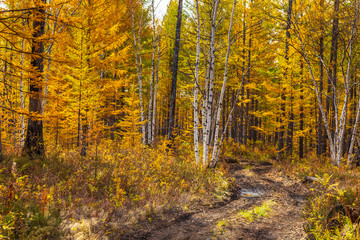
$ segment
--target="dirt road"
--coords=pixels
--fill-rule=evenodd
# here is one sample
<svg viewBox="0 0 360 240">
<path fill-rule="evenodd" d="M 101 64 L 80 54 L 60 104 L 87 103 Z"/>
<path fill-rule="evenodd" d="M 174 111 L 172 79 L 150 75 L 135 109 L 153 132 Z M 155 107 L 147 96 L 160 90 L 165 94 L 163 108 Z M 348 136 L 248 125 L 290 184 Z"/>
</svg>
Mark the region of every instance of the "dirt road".
<svg viewBox="0 0 360 240">
<path fill-rule="evenodd" d="M 226 201 L 220 202 L 212 206 L 205 206 L 189 212 L 179 212 L 171 214 L 165 219 L 156 219 L 150 224 L 144 225 L 143 230 L 135 232 L 125 237 L 125 239 L 147 239 L 151 240 L 188 239 L 221 239 L 268 240 L 273 239 L 296 240 L 305 239 L 305 234 L 303 230 L 303 222 L 301 215 L 308 193 L 307 188 L 299 181 L 293 180 L 277 171 L 270 162 L 252 162 L 243 160 L 238 163 L 234 163 L 230 164 L 230 174 L 234 177 L 236 186 L 230 198 Z M 252 222 L 239 215 L 239 211 L 251 213 L 256 206 L 260 206 L 269 201 L 273 203 L 270 207 L 269 213 L 265 216 L 259 216 L 253 213 L 254 217 Z"/>
</svg>

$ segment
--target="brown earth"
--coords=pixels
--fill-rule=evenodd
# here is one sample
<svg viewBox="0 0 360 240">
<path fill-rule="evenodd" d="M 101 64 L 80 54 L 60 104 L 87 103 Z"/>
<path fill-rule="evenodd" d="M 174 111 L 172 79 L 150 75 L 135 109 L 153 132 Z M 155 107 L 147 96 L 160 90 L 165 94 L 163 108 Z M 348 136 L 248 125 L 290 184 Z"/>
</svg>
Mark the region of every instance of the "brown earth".
<svg viewBox="0 0 360 240">
<path fill-rule="evenodd" d="M 185 211 L 183 210 L 178 210 L 168 213 L 161 217 L 156 218 L 151 221 L 139 223 L 137 228 L 125 233 L 120 234 L 115 239 L 138 239 L 161 240 L 174 239 L 178 240 L 187 239 L 221 239 L 268 240 L 273 239 L 296 240 L 305 239 L 306 235 L 303 229 L 303 220 L 301 216 L 304 205 L 309 194 L 308 189 L 298 180 L 293 179 L 277 171 L 270 162 L 253 162 L 242 160 L 238 163 L 230 163 L 230 174 L 235 180 L 235 186 L 230 197 L 227 200 Z M 276 204 L 272 206 L 267 217 L 257 217 L 251 222 L 238 215 L 239 211 L 246 211 L 253 210 L 255 206 L 260 206 L 265 202 L 270 200 Z"/>
</svg>

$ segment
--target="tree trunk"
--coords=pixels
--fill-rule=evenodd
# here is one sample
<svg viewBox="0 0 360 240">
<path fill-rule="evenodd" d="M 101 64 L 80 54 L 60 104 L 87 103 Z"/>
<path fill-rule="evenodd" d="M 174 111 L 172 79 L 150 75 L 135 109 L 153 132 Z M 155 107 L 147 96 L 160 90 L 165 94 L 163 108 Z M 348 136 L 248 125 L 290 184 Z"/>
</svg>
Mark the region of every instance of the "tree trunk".
<svg viewBox="0 0 360 240">
<path fill-rule="evenodd" d="M 24 114 L 21 114 L 20 117 L 20 135 L 19 139 L 20 141 L 20 145 L 21 149 L 24 145 L 25 139 L 25 119 Z M 20 106 L 22 110 L 25 110 L 25 101 L 23 87 L 23 81 L 24 83 L 23 75 L 23 71 L 21 68 L 20 77 L 19 89 L 20 95 Z M 22 52 L 21 53 L 21 59 L 20 64 L 22 69 L 24 65 L 24 51 L 23 53 L 25 46 L 25 40 L 26 39 L 22 38 L 21 47 Z M 22 19 L 22 25 L 24 28 L 25 24 L 25 19 Z M 23 0 L 23 7 L 25 7 L 25 0 Z M 23 14 L 25 14 L 25 11 L 23 11 Z"/>
<path fill-rule="evenodd" d="M 336 95 L 337 95 L 336 91 L 337 79 L 337 52 L 339 29 L 339 10 L 340 0 L 334 0 L 334 13 L 332 33 L 331 47 L 330 60 L 329 74 L 328 83 L 328 96 L 332 96 L 332 103 L 329 97 L 329 104 L 327 107 L 328 113 L 330 117 L 331 129 L 334 135 L 334 139 L 338 138 L 337 134 L 335 129 L 337 124 L 337 117 L 338 119 L 336 108 L 337 100 Z M 333 164 L 337 164 L 335 161 Z M 337 145 L 338 143 L 334 143 Z M 339 160 L 334 160 L 337 161 Z"/>
<path fill-rule="evenodd" d="M 206 93 L 207 97 L 206 108 L 206 125 L 204 131 L 203 155 L 203 162 L 207 167 L 208 163 L 209 149 L 211 143 L 211 139 L 212 135 L 211 130 L 214 124 L 212 123 L 213 95 L 214 76 L 215 58 L 215 44 L 216 22 L 218 5 L 220 0 L 215 0 L 212 2 L 213 6 L 213 13 L 211 17 L 211 25 L 210 38 L 209 55 L 208 78 L 208 88 Z"/>
<path fill-rule="evenodd" d="M 172 139 L 173 137 L 173 132 L 175 124 L 175 120 L 176 98 L 177 79 L 178 67 L 179 54 L 180 46 L 180 40 L 181 28 L 182 16 L 183 0 L 179 0 L 178 7 L 177 20 L 175 37 L 174 54 L 172 72 L 171 96 L 170 102 L 169 113 L 168 135 L 168 139 Z"/>
<path fill-rule="evenodd" d="M 329 118 L 329 123 L 331 127 L 331 131 L 334 137 L 336 137 L 334 132 L 335 130 L 335 122 L 337 117 L 335 112 L 336 98 L 336 93 L 335 91 L 336 87 L 337 59 L 337 51 L 338 33 L 339 35 L 338 28 L 339 20 L 338 16 L 339 10 L 339 0 L 334 0 L 334 12 L 332 34 L 331 45 L 330 60 L 330 64 L 328 74 L 328 80 L 327 95 L 332 97 L 327 97 L 326 108 L 326 113 Z"/>
<path fill-rule="evenodd" d="M 196 0 L 196 2 L 197 32 L 196 58 L 195 71 L 194 92 L 194 147 L 196 163 L 198 164 L 200 162 L 199 143 L 199 131 L 198 126 L 199 126 L 198 105 L 199 107 L 198 100 L 199 76 L 200 55 L 200 39 L 201 35 L 200 28 L 200 20 L 199 5 L 198 0 Z"/>
<path fill-rule="evenodd" d="M 323 155 L 326 151 L 326 133 L 324 130 L 324 126 L 322 118 L 322 114 L 320 110 L 319 112 L 318 119 L 318 129 L 317 154 L 318 156 Z M 321 32 L 319 47 L 319 55 L 322 60 L 324 56 L 324 23 L 323 12 L 321 12 L 320 32 Z M 320 69 L 319 90 L 321 94 L 323 92 L 323 88 L 324 68 L 322 63 L 320 60 Z M 321 0 L 320 3 L 321 10 L 323 10 L 324 4 L 324 0 Z M 322 102 L 322 96 L 320 96 L 321 100 Z"/>
<path fill-rule="evenodd" d="M 245 114 L 245 106 L 244 102 L 245 96 L 245 89 L 244 85 L 246 85 L 246 81 L 242 86 L 241 93 L 241 97 L 242 103 L 241 101 L 241 106 L 240 115 L 241 113 L 240 120 L 240 139 L 241 144 L 246 144 L 246 124 L 244 124 Z M 243 24 L 243 47 L 242 52 L 243 56 L 242 69 L 242 73 L 244 76 L 245 70 L 245 61 L 246 37 L 246 1 L 244 1 L 244 5 Z"/>
<path fill-rule="evenodd" d="M 220 119 L 222 107 L 223 102 L 226 89 L 227 77 L 228 67 L 228 63 L 230 55 L 232 42 L 231 41 L 231 31 L 233 23 L 233 17 L 235 9 L 236 4 L 236 0 L 234 0 L 233 5 L 231 17 L 230 24 L 228 32 L 228 45 L 226 55 L 224 71 L 224 76 L 223 83 L 217 108 L 215 118 L 216 120 L 215 125 L 214 140 L 214 144 L 210 167 L 214 167 L 216 165 L 218 158 L 217 160 L 218 154 L 218 146 L 220 152 L 219 140 L 218 140 L 220 125 Z M 225 132 L 226 131 L 225 127 L 224 127 L 222 136 Z"/>
<path fill-rule="evenodd" d="M 159 71 L 161 52 L 161 31 L 162 29 L 160 27 L 160 31 L 158 35 L 158 56 L 156 70 L 156 74 L 155 76 L 156 80 L 154 90 L 154 98 L 152 121 L 152 132 L 151 136 L 152 136 L 151 142 L 153 142 L 155 139 L 155 129 L 156 121 L 157 103 L 157 91 L 159 79 Z"/>
<path fill-rule="evenodd" d="M 285 93 L 286 88 L 283 88 L 283 90 L 281 94 L 281 102 L 282 100 L 281 106 L 281 110 L 279 122 L 280 124 L 280 130 L 278 136 L 278 154 L 277 158 L 280 159 L 283 157 L 283 152 L 285 144 L 284 141 L 285 141 L 284 137 L 285 133 L 284 131 L 285 129 L 283 123 L 284 118 L 285 120 L 285 102 L 286 98 Z M 291 27 L 291 20 L 292 8 L 293 0 L 289 0 L 288 4 L 287 19 L 286 31 L 285 48 L 285 56 L 286 64 L 288 64 L 289 57 L 288 56 L 289 46 L 289 42 L 290 34 L 289 30 Z M 285 74 L 284 79 L 285 77 L 285 80 L 288 75 L 287 73 L 288 67 L 286 66 Z"/>
<path fill-rule="evenodd" d="M 299 158 L 302 159 L 304 158 L 304 138 L 303 134 L 304 126 L 304 104 L 303 85 L 303 62 L 301 61 L 300 65 L 301 71 L 300 76 L 301 74 L 300 91 L 301 95 L 300 96 L 300 117 L 300 131 L 301 133 L 299 141 Z"/>
<path fill-rule="evenodd" d="M 34 16 L 33 27 L 34 31 L 32 36 L 33 36 L 31 52 L 32 52 L 31 65 L 33 68 L 34 74 L 30 76 L 29 81 L 30 98 L 29 99 L 29 113 L 27 133 L 23 150 L 23 153 L 32 157 L 39 156 L 43 156 L 45 152 L 43 136 L 43 122 L 41 117 L 42 105 L 42 89 L 43 73 L 44 69 L 43 62 L 44 46 L 43 41 L 41 38 L 45 33 L 45 10 L 42 4 L 46 4 L 46 0 L 39 0 L 35 1 L 38 6 L 34 10 Z"/>
<path fill-rule="evenodd" d="M 248 87 L 246 90 L 246 96 L 247 102 L 245 106 L 246 106 L 245 118 L 244 133 L 244 145 L 248 144 L 247 143 L 247 140 L 250 139 L 251 134 L 249 134 L 251 130 L 250 116 L 249 112 L 250 108 L 250 90 Z M 250 74 L 251 56 L 251 47 L 252 43 L 251 38 L 251 33 L 249 33 L 248 51 L 247 74 L 246 79 L 247 77 L 247 82 L 245 83 L 249 84 L 250 82 Z"/>
<path fill-rule="evenodd" d="M 148 109 L 147 136 L 147 144 L 151 144 L 153 139 L 152 133 L 153 133 L 152 127 L 153 128 L 154 127 L 152 118 L 153 116 L 153 97 L 157 98 L 154 95 L 154 90 L 155 72 L 155 65 L 156 43 L 156 36 L 155 15 L 155 5 L 154 0 L 152 0 L 151 3 L 152 24 L 153 32 L 152 45 L 153 49 L 152 53 L 151 70 L 150 93 Z"/>
<path fill-rule="evenodd" d="M 141 50 L 141 46 L 140 39 L 138 43 L 138 41 L 136 36 L 135 21 L 134 10 L 133 3 L 131 0 L 131 15 L 132 27 L 134 46 L 134 52 L 136 64 L 138 82 L 140 106 L 140 117 L 141 125 L 142 139 L 142 143 L 145 144 L 146 142 L 146 127 L 144 121 L 145 121 L 144 112 L 143 102 L 142 93 L 142 69 Z M 139 28 L 139 36 L 140 34 L 141 28 L 142 23 L 140 21 Z"/>
</svg>

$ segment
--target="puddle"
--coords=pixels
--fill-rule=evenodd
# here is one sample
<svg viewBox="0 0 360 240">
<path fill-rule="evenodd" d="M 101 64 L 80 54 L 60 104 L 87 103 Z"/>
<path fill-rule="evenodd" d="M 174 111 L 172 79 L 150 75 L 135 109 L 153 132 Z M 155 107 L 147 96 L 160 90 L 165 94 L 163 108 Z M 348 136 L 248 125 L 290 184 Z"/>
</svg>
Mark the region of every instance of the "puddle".
<svg viewBox="0 0 360 240">
<path fill-rule="evenodd" d="M 258 197 L 264 195 L 264 192 L 253 190 L 241 189 L 240 191 L 240 195 L 243 197 Z"/>
</svg>

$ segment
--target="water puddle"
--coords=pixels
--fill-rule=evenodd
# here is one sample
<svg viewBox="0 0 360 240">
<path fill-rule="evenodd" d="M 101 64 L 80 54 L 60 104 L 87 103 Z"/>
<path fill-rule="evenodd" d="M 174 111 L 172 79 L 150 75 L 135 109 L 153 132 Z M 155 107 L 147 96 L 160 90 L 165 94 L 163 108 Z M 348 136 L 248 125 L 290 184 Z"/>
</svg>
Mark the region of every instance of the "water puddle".
<svg viewBox="0 0 360 240">
<path fill-rule="evenodd" d="M 264 192 L 259 191 L 252 189 L 248 190 L 250 189 L 241 189 L 240 191 L 240 195 L 243 197 L 258 197 L 264 195 Z"/>
</svg>

